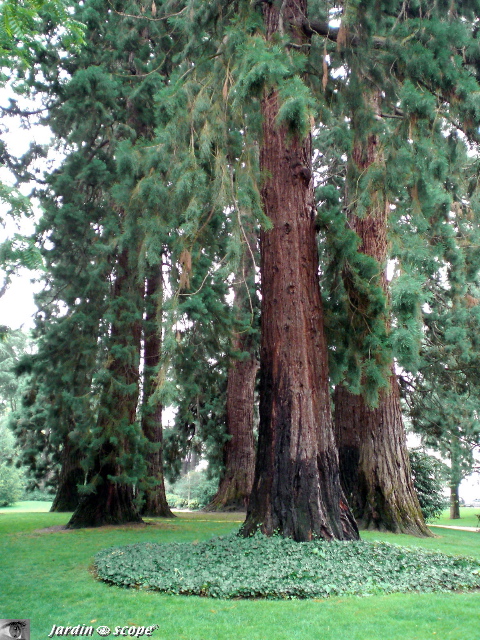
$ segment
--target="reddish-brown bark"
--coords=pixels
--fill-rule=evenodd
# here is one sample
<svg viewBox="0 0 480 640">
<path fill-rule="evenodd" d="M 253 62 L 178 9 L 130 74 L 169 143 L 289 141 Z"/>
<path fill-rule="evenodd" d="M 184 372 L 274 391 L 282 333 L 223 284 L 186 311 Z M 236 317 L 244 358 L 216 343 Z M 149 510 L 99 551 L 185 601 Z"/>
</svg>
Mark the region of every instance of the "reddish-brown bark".
<svg viewBox="0 0 480 640">
<path fill-rule="evenodd" d="M 360 527 L 421 535 L 431 535 L 424 520 L 413 484 L 400 405 L 398 383 L 392 366 L 389 388 L 380 391 L 378 408 L 370 408 L 362 396 L 352 394 L 340 384 L 335 390 L 335 435 L 339 453 L 342 485 L 350 505 Z M 378 263 L 378 282 L 388 296 L 385 271 L 388 251 L 387 229 L 389 205 L 381 190 L 371 193 L 371 208 L 363 219 L 355 215 L 355 184 L 358 176 L 374 163 L 382 163 L 383 159 L 379 147 L 377 135 L 371 134 L 365 137 L 356 136 L 351 157 L 349 172 L 350 184 L 347 189 L 349 213 L 349 225 L 355 230 L 361 241 L 359 251 L 376 259 Z M 379 113 L 380 93 L 375 90 L 363 97 L 375 113 Z M 389 324 L 388 312 L 384 323 Z"/>
<path fill-rule="evenodd" d="M 276 531 L 298 540 L 309 540 L 316 536 L 326 539 L 357 539 L 358 532 L 340 486 L 338 459 L 332 430 L 328 385 L 327 351 L 323 329 L 323 317 L 318 278 L 318 259 L 314 223 L 315 208 L 311 167 L 311 137 L 301 140 L 298 135 L 288 138 L 286 128 L 277 124 L 279 101 L 277 91 L 267 92 L 262 102 L 263 134 L 260 156 L 261 169 L 266 177 L 262 190 L 264 212 L 271 220 L 273 228 L 261 233 L 262 321 L 260 385 L 260 425 L 255 478 L 246 519 L 242 531 L 248 536 L 258 529 L 270 536 Z M 306 0 L 287 0 L 282 5 L 282 16 L 276 3 L 263 5 L 267 39 L 306 14 Z"/>
<path fill-rule="evenodd" d="M 259 366 L 257 354 L 255 332 L 244 327 L 242 331 L 234 334 L 231 346 L 235 352 L 243 354 L 241 358 L 233 361 L 228 372 L 226 410 L 226 430 L 230 438 L 224 446 L 224 457 L 225 469 L 220 481 L 217 493 L 205 510 L 246 510 L 253 483 L 255 466 L 254 411 L 256 378 Z M 255 270 L 254 253 L 258 239 L 254 231 L 244 227 L 245 239 L 244 251 L 234 287 L 233 312 L 243 327 L 246 318 L 253 322 L 253 307 L 252 292 L 255 287 Z"/>
<path fill-rule="evenodd" d="M 342 486 L 360 528 L 381 530 L 418 535 L 430 535 L 424 521 L 413 485 L 400 406 L 399 390 L 396 376 L 392 375 L 389 389 L 380 391 L 379 407 L 369 408 L 362 396 L 353 394 L 338 384 L 334 395 L 335 407 L 335 428 L 339 454 Z"/>
<path fill-rule="evenodd" d="M 234 344 L 234 349 L 240 352 L 250 352 L 249 358 L 241 360 L 236 360 L 229 370 L 227 388 L 227 432 L 232 438 L 226 443 L 224 452 L 225 460 L 225 471 L 221 479 L 217 493 L 205 510 L 242 510 L 246 509 L 253 482 L 255 466 L 255 446 L 253 430 L 254 426 L 254 396 L 256 376 L 258 369 L 258 363 L 255 353 L 252 353 L 251 339 L 237 334 Z"/>
</svg>

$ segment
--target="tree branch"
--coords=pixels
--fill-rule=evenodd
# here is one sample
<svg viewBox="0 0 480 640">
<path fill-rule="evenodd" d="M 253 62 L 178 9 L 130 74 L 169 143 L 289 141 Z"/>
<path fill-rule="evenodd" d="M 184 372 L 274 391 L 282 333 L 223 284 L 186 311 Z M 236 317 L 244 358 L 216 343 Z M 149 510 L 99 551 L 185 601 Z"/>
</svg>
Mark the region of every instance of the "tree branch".
<svg viewBox="0 0 480 640">
<path fill-rule="evenodd" d="M 303 19 L 300 24 L 296 24 L 295 26 L 300 27 L 309 38 L 316 34 L 326 38 L 334 42 L 337 42 L 339 30 L 339 27 L 333 27 L 327 22 L 305 19 Z M 387 41 L 387 37 L 373 36 L 372 40 L 374 48 L 384 48 Z M 357 36 L 347 34 L 347 44 L 351 46 L 357 46 L 361 43 L 361 39 Z"/>
</svg>

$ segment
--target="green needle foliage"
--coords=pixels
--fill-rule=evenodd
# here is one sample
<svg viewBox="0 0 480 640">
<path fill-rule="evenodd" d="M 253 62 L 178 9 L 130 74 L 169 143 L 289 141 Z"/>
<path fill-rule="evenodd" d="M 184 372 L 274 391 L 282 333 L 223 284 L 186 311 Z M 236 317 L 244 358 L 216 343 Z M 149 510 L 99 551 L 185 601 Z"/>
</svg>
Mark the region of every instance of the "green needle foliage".
<svg viewBox="0 0 480 640">
<path fill-rule="evenodd" d="M 448 467 L 437 458 L 420 449 L 414 449 L 409 451 L 409 455 L 414 485 L 425 520 L 434 520 L 440 517 L 444 508 L 445 499 L 442 490 L 446 482 L 448 471 Z"/>
<path fill-rule="evenodd" d="M 44 47 L 43 22 L 48 21 L 55 27 L 60 48 L 69 48 L 80 45 L 83 41 L 83 25 L 72 18 L 69 8 L 69 4 L 63 0 L 25 0 L 21 2 L 14 0 L 4 0 L 0 6 L 0 58 L 3 67 L 17 61 L 30 66 L 35 55 Z"/>
<path fill-rule="evenodd" d="M 316 131 L 317 167 L 321 181 L 317 193 L 320 206 L 318 220 L 323 246 L 327 327 L 332 348 L 332 376 L 335 383 L 343 376 L 351 389 L 358 392 L 362 385 L 370 401 L 375 403 L 375 388 L 380 386 L 392 354 L 405 369 L 416 371 L 419 364 L 419 351 L 422 338 L 422 306 L 429 300 L 428 279 L 437 278 L 441 264 L 461 261 L 452 212 L 475 196 L 472 182 L 467 188 L 464 172 L 473 161 L 466 156 L 468 141 L 477 141 L 478 114 L 472 104 L 478 94 L 477 35 L 474 25 L 475 3 L 427 6 L 387 2 L 373 11 L 369 3 L 358 3 L 343 9 L 341 30 L 326 35 L 337 43 L 324 43 L 329 65 L 324 61 L 325 108 L 322 112 L 324 124 Z M 354 202 L 356 215 L 361 217 L 380 198 L 389 205 L 388 227 L 391 241 L 391 257 L 397 259 L 399 276 L 393 284 L 391 307 L 393 317 L 391 333 L 382 332 L 385 301 L 375 284 L 375 263 L 356 252 L 355 236 L 346 223 L 348 201 Z M 351 156 L 354 138 L 366 142 L 373 133 L 379 138 L 375 152 L 383 157 L 383 164 L 374 163 L 356 176 L 349 169 L 347 198 L 345 192 L 347 173 L 346 158 Z M 362 102 L 362 95 L 373 90 L 381 93 L 380 109 L 376 113 Z"/>
<path fill-rule="evenodd" d="M 13 434 L 6 424 L 6 420 L 0 419 L 0 444 L 2 455 L 0 462 L 0 506 L 4 507 L 12 504 L 18 501 L 22 497 L 26 482 L 24 469 L 18 468 L 16 465 L 19 455 Z"/>
<path fill-rule="evenodd" d="M 38 320 L 38 353 L 21 365 L 32 381 L 17 432 L 30 430 L 32 445 L 25 448 L 33 463 L 41 447 L 51 465 L 58 465 L 67 441 L 82 452 L 87 491 L 95 491 L 102 461 L 114 462 L 117 481 L 138 487 L 145 479 L 144 455 L 148 446 L 139 429 L 141 331 L 145 304 L 144 282 L 153 269 L 163 270 L 166 283 L 157 318 L 162 350 L 152 402 L 174 405 L 178 409 L 175 428 L 167 440 L 167 458 L 174 472 L 189 447 L 197 447 L 218 463 L 225 438 L 225 385 L 235 321 L 228 302 L 229 278 L 237 272 L 245 244 L 245 228 L 271 227 L 261 207 L 259 157 L 262 136 L 260 100 L 273 89 L 279 93 L 278 125 L 285 125 L 292 139 L 314 130 L 319 185 L 317 197 L 332 382 L 344 381 L 374 404 L 395 357 L 404 370 L 418 375 L 414 405 L 422 395 L 436 400 L 435 389 L 443 411 L 417 420 L 437 427 L 432 433 L 446 442 L 452 432 L 437 426 L 450 423 L 463 405 L 461 442 L 476 433 L 473 375 L 477 362 L 476 274 L 479 268 L 476 169 L 467 145 L 478 142 L 480 57 L 475 19 L 480 9 L 479 2 L 365 1 L 342 5 L 316 0 L 308 3 L 308 23 L 293 26 L 306 34 L 304 46 L 291 39 L 292 27 L 283 25 L 269 42 L 265 38 L 261 2 L 183 0 L 111 2 L 87 0 L 72 4 L 72 18 L 85 24 L 84 44 L 74 56 L 64 55 L 55 24 L 46 14 L 60 5 L 41 1 L 21 4 L 28 30 L 37 18 L 28 11 L 45 11 L 44 40 L 24 72 L 31 91 L 42 95 L 49 108 L 46 117 L 66 158 L 47 178 L 41 196 L 44 212 L 35 240 L 22 252 L 33 263 L 37 248 L 47 271 Z M 399 272 L 388 297 L 378 285 L 379 264 L 358 251 L 358 237 L 348 228 L 346 202 L 355 202 L 355 215 L 364 216 L 378 198 L 388 204 L 391 253 Z M 345 166 L 356 139 L 366 140 L 374 132 L 384 159 L 361 172 Z M 373 115 L 360 98 L 375 86 L 382 95 L 381 111 Z M 22 26 L 8 18 L 5 34 L 17 39 Z M 327 25 L 333 16 L 342 19 L 340 28 Z M 14 3 L 4 2 L 5 16 Z"/>
</svg>

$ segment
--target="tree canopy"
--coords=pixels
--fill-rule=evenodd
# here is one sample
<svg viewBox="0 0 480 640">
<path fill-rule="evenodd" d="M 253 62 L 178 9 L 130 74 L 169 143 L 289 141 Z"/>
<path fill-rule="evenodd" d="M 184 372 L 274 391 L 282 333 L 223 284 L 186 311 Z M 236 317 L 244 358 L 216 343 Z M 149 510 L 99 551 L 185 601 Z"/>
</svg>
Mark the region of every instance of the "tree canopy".
<svg viewBox="0 0 480 640">
<path fill-rule="evenodd" d="M 260 361 L 256 469 L 243 534 L 277 531 L 301 541 L 315 537 L 353 539 L 359 534 L 352 514 L 381 528 L 426 533 L 406 454 L 395 367 L 401 366 L 400 384 L 415 429 L 462 467 L 479 439 L 477 407 L 478 226 L 477 151 L 480 112 L 478 2 L 355 1 L 337 4 L 319 0 L 253 2 L 182 0 L 111 2 L 84 0 L 80 2 L 40 2 L 2 4 L 1 52 L 15 59 L 26 90 L 46 104 L 41 120 L 50 126 L 64 158 L 36 190 L 43 212 L 26 250 L 42 259 L 45 289 L 37 297 L 36 353 L 23 358 L 16 370 L 27 377 L 28 392 L 12 423 L 33 469 L 42 450 L 41 473 L 54 473 L 58 485 L 79 487 L 72 527 L 135 520 L 156 491 L 164 496 L 162 456 L 173 478 L 190 448 L 207 457 L 220 476 L 234 438 L 232 397 L 241 398 L 249 417 L 244 439 L 253 444 L 257 348 Z M 365 486 L 385 473 L 370 519 L 359 516 L 344 481 L 362 457 Z M 335 425 L 344 407 L 351 442 L 334 429 L 331 391 L 335 385 Z M 163 438 L 161 414 L 165 405 L 175 407 L 175 425 Z M 246 363 L 238 389 L 232 392 L 234 362 Z M 372 435 L 371 451 L 352 444 L 364 430 Z"/>
</svg>

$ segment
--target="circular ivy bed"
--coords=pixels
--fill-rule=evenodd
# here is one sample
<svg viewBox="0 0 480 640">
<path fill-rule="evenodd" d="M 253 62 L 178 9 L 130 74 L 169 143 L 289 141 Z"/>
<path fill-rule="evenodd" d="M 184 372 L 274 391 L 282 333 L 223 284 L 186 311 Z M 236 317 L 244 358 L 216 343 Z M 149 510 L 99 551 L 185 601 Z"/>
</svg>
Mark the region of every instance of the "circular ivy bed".
<svg viewBox="0 0 480 640">
<path fill-rule="evenodd" d="M 183 594 L 225 598 L 320 598 L 343 595 L 367 595 L 414 591 L 421 592 L 474 589 L 480 587 L 480 563 L 475 559 L 404 547 L 384 542 L 329 542 L 319 541 L 300 543 L 278 537 L 268 538 L 259 534 L 247 540 L 232 534 L 199 543 L 181 543 L 165 544 L 143 543 L 103 550 L 95 555 L 95 565 L 99 579 L 118 586 L 151 589 L 170 594 Z"/>
</svg>

